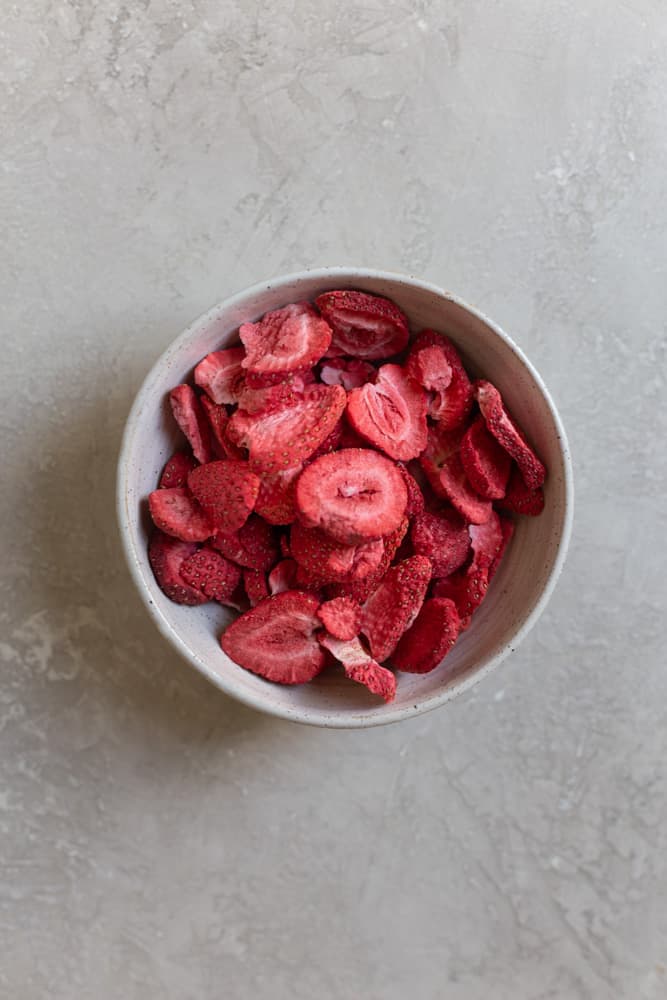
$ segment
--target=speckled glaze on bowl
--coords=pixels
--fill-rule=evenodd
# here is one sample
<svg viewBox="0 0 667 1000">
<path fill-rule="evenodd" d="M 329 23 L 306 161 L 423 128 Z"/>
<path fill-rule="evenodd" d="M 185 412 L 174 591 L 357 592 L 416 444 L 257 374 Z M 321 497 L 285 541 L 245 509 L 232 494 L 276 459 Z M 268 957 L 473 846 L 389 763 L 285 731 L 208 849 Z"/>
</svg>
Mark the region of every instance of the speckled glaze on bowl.
<svg viewBox="0 0 667 1000">
<path fill-rule="evenodd" d="M 118 466 L 117 509 L 123 545 L 133 579 L 158 629 L 194 667 L 224 692 L 261 711 L 293 721 L 325 727 L 356 728 L 395 722 L 439 707 L 476 683 L 512 652 L 541 615 L 563 566 L 570 535 L 573 509 L 572 465 L 565 434 L 555 407 L 538 373 L 508 336 L 497 325 L 450 294 L 416 278 L 377 270 L 334 267 L 300 272 L 255 285 L 212 308 L 179 336 L 156 362 L 139 390 L 127 422 Z M 234 613 L 214 603 L 192 608 L 172 604 L 158 588 L 147 559 L 147 539 L 150 528 L 146 500 L 165 462 L 180 440 L 169 411 L 166 394 L 176 384 L 191 379 L 194 366 L 206 353 L 236 342 L 239 325 L 292 301 L 314 298 L 323 291 L 344 287 L 355 288 L 389 297 L 408 315 L 413 333 L 429 326 L 447 333 L 458 347 L 471 374 L 489 377 L 500 389 L 507 404 L 548 466 L 545 510 L 539 518 L 518 518 L 514 539 L 472 624 L 440 666 L 427 675 L 398 674 L 396 701 L 386 705 L 336 671 L 328 671 L 309 684 L 292 687 L 270 683 L 236 665 L 221 650 L 218 637 Z"/>
</svg>

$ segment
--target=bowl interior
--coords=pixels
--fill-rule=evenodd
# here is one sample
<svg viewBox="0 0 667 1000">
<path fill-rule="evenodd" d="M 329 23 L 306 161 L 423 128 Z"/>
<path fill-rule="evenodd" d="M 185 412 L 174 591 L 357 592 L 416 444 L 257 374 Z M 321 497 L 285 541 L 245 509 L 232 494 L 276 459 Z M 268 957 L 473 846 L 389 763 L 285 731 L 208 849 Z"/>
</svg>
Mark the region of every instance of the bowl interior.
<svg viewBox="0 0 667 1000">
<path fill-rule="evenodd" d="M 128 421 L 119 470 L 119 508 L 122 534 L 134 578 L 159 628 L 199 670 L 225 691 L 255 707 L 293 720 L 328 726 L 364 726 L 393 721 L 433 708 L 476 681 L 514 647 L 542 610 L 560 568 L 567 543 L 571 510 L 571 473 L 567 445 L 557 416 L 542 382 L 515 346 L 486 320 L 432 286 L 396 275 L 328 268 L 253 287 L 207 313 L 176 340 L 154 366 L 139 393 Z M 166 460 L 182 439 L 173 424 L 166 397 L 172 386 L 191 378 L 193 367 L 207 352 L 235 343 L 240 322 L 256 319 L 267 310 L 338 287 L 352 287 L 391 297 L 408 316 L 413 333 L 428 326 L 447 333 L 456 343 L 471 374 L 488 376 L 500 389 L 509 407 L 548 467 L 545 510 L 539 518 L 519 518 L 510 548 L 471 626 L 440 667 L 426 675 L 398 674 L 397 699 L 387 706 L 337 672 L 327 672 L 310 684 L 288 688 L 269 683 L 237 666 L 221 651 L 218 637 L 233 613 L 213 603 L 192 609 L 169 602 L 156 585 L 148 562 L 146 547 L 150 525 L 146 501 Z"/>
</svg>

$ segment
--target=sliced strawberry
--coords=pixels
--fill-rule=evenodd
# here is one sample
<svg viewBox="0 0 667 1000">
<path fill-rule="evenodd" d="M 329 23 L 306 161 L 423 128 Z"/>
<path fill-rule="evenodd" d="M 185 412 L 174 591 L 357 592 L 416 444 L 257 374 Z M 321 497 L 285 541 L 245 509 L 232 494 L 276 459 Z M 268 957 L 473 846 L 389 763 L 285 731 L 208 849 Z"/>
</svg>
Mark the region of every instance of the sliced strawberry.
<svg viewBox="0 0 667 1000">
<path fill-rule="evenodd" d="M 230 460 L 220 460 L 199 466 L 189 474 L 188 485 L 216 528 L 229 534 L 237 531 L 246 521 L 255 504 L 259 492 L 260 482 L 259 477 L 252 472 L 246 462 Z"/>
<path fill-rule="evenodd" d="M 194 373 L 194 382 L 203 389 L 211 400 L 217 404 L 234 404 L 238 402 L 239 395 L 243 386 L 243 375 L 242 362 L 245 356 L 245 351 L 243 347 L 236 347 L 209 353 L 196 367 Z"/>
<path fill-rule="evenodd" d="M 527 442 L 522 432 L 513 421 L 505 409 L 500 392 L 487 380 L 479 380 L 475 385 L 476 397 L 483 417 L 489 430 L 499 443 L 516 462 L 526 485 L 533 490 L 538 489 L 544 483 L 546 472 L 543 464 Z"/>
<path fill-rule="evenodd" d="M 158 488 L 175 488 L 187 486 L 187 477 L 190 471 L 196 467 L 197 463 L 193 456 L 187 453 L 181 452 L 175 452 L 167 462 L 164 468 L 159 481 Z"/>
<path fill-rule="evenodd" d="M 384 550 L 383 558 L 376 571 L 361 580 L 344 581 L 333 583 L 326 587 L 327 596 L 331 599 L 343 596 L 350 597 L 361 604 L 377 589 L 388 570 L 407 532 L 409 524 L 408 518 L 404 518 L 398 528 L 383 538 Z"/>
<path fill-rule="evenodd" d="M 434 419 L 438 419 L 443 410 L 445 393 L 452 380 L 452 370 L 441 345 L 424 347 L 415 352 L 411 352 L 406 364 L 406 372 L 428 392 L 428 415 Z"/>
<path fill-rule="evenodd" d="M 241 573 L 238 567 L 210 547 L 204 546 L 184 560 L 180 570 L 182 578 L 192 587 L 200 591 L 208 598 L 226 605 L 235 591 L 241 578 Z"/>
<path fill-rule="evenodd" d="M 182 384 L 169 391 L 169 399 L 173 415 L 180 428 L 189 442 L 195 457 L 200 463 L 205 463 L 213 459 L 213 446 L 210 428 L 198 399 L 190 385 Z"/>
<path fill-rule="evenodd" d="M 322 363 L 320 370 L 320 380 L 327 385 L 340 385 L 347 391 L 360 387 L 368 382 L 373 381 L 376 375 L 376 369 L 369 363 L 358 359 L 332 358 Z"/>
<path fill-rule="evenodd" d="M 342 419 L 342 428 L 340 445 L 340 449 L 353 448 L 360 448 L 368 450 L 371 448 L 369 442 L 356 432 L 350 425 L 345 413 Z"/>
<path fill-rule="evenodd" d="M 407 490 L 401 474 L 393 463 L 376 452 L 354 449 L 344 449 L 320 457 L 306 467 L 298 479 L 296 487 L 296 503 L 301 521 L 308 527 L 319 527 L 334 539 L 348 545 L 352 545 L 388 534 L 401 523 L 407 503 Z"/>
<path fill-rule="evenodd" d="M 310 577 L 321 582 L 329 582 L 342 579 L 363 579 L 378 568 L 384 553 L 384 545 L 382 539 L 376 539 L 356 545 L 347 545 L 337 542 L 319 529 L 309 528 L 297 521 L 293 524 L 290 539 L 291 554 Z"/>
<path fill-rule="evenodd" d="M 499 516 L 493 510 L 488 521 L 480 525 L 471 524 L 468 529 L 472 548 L 473 558 L 472 562 L 474 567 L 489 568 L 493 564 L 503 542 L 503 533 Z M 450 574 L 445 573 L 435 574 L 445 576 Z"/>
<path fill-rule="evenodd" d="M 246 384 L 239 398 L 239 408 L 249 414 L 277 412 L 288 406 L 297 405 L 304 395 L 306 387 L 314 383 L 311 370 L 305 370 L 273 377 L 265 376 L 255 376 L 253 385 L 250 373 L 247 377 Z M 263 381 L 271 384 L 255 384 Z"/>
<path fill-rule="evenodd" d="M 230 419 L 228 435 L 236 445 L 249 448 L 251 465 L 257 472 L 272 473 L 296 466 L 306 460 L 329 435 L 340 418 L 346 403 L 345 390 L 338 386 L 311 385 L 304 390 L 303 396 L 275 411 L 251 415 L 239 410 Z"/>
<path fill-rule="evenodd" d="M 242 363 L 244 368 L 259 373 L 288 372 L 313 365 L 324 355 L 331 343 L 332 331 L 329 325 L 308 302 L 298 302 L 267 313 L 256 323 L 245 323 L 240 326 L 239 335 L 248 353 Z"/>
<path fill-rule="evenodd" d="M 455 644 L 460 628 L 460 622 L 456 604 L 449 598 L 433 598 L 425 601 L 414 623 L 402 636 L 392 657 L 393 664 L 402 671 L 413 673 L 427 673 L 437 667 Z"/>
<path fill-rule="evenodd" d="M 482 523 L 490 517 L 492 507 L 490 501 L 482 499 L 473 489 L 466 477 L 460 457 L 461 431 L 444 432 L 439 425 L 429 428 L 427 445 L 420 458 L 420 462 L 434 491 L 439 495 L 449 500 L 452 504 L 467 521 L 474 523 Z"/>
<path fill-rule="evenodd" d="M 268 582 L 269 590 L 272 595 L 286 591 L 296 589 L 297 585 L 296 577 L 297 575 L 297 565 L 296 561 L 290 558 L 285 558 L 275 564 L 268 577 Z"/>
<path fill-rule="evenodd" d="M 197 544 L 185 542 L 165 534 L 158 530 L 152 534 L 148 548 L 149 561 L 158 585 L 169 599 L 179 604 L 194 606 L 205 603 L 209 599 L 206 595 L 188 584 L 179 573 L 185 560 L 197 551 Z"/>
<path fill-rule="evenodd" d="M 488 431 L 484 420 L 480 417 L 473 422 L 462 437 L 460 453 L 462 462 L 467 477 L 474 490 L 484 499 L 495 500 L 504 497 L 510 472 L 511 460 L 508 454 Z"/>
<path fill-rule="evenodd" d="M 409 519 L 423 512 L 425 508 L 425 502 L 424 497 L 419 485 L 414 477 L 401 463 L 396 463 L 406 486 L 408 498 L 405 514 Z"/>
<path fill-rule="evenodd" d="M 416 618 L 424 599 L 432 573 L 431 561 L 424 556 L 416 555 L 390 568 L 377 589 L 365 602 L 362 609 L 362 631 L 368 637 L 372 654 L 380 663 L 391 655 L 401 636 Z"/>
<path fill-rule="evenodd" d="M 506 517 L 500 517 L 500 524 L 502 539 L 501 543 L 489 568 L 489 583 L 493 579 L 499 567 L 500 563 L 513 536 L 514 530 L 514 522 Z"/>
<path fill-rule="evenodd" d="M 311 461 L 320 456 L 340 449 L 343 430 L 343 421 L 342 419 L 337 422 L 332 431 L 328 436 L 309 458 L 308 461 Z"/>
<path fill-rule="evenodd" d="M 323 293 L 316 300 L 316 306 L 334 331 L 329 356 L 348 355 L 369 360 L 385 358 L 398 353 L 406 346 L 409 335 L 407 318 L 395 304 L 388 299 L 357 291 L 340 290 Z"/>
<path fill-rule="evenodd" d="M 287 373 L 283 372 L 263 373 L 247 370 L 245 374 L 245 389 L 263 389 L 279 385 L 289 384 L 300 391 L 305 385 L 313 384 L 317 381 L 313 370 L 310 366 Z"/>
<path fill-rule="evenodd" d="M 267 582 L 266 573 L 245 568 L 243 571 L 243 582 L 245 591 L 250 603 L 251 607 L 255 607 L 260 601 L 269 596 L 270 591 Z"/>
<path fill-rule="evenodd" d="M 505 496 L 498 504 L 501 509 L 528 516 L 539 516 L 544 508 L 544 493 L 542 487 L 530 489 L 525 483 L 519 470 L 516 466 L 512 471 Z"/>
<path fill-rule="evenodd" d="M 474 395 L 471 383 L 456 347 L 449 338 L 430 329 L 421 332 L 411 345 L 407 366 L 409 370 L 414 366 L 430 371 L 432 381 L 434 377 L 434 364 L 440 371 L 440 386 L 434 390 L 434 394 L 429 407 L 429 415 L 439 422 L 443 430 L 452 430 L 462 425 L 466 420 L 472 407 Z M 424 359 L 413 361 L 423 350 L 434 347 L 438 348 L 439 355 L 428 354 Z M 445 388 L 446 370 L 445 365 L 449 366 L 452 374 L 449 383 Z"/>
<path fill-rule="evenodd" d="M 285 558 L 291 558 L 291 551 L 289 537 L 289 533 L 284 533 L 280 535 L 279 543 L 280 551 L 281 555 Z"/>
<path fill-rule="evenodd" d="M 187 542 L 201 542 L 212 536 L 215 529 L 208 516 L 187 488 L 175 487 L 155 490 L 148 496 L 151 516 L 156 527 L 167 534 Z"/>
<path fill-rule="evenodd" d="M 467 630 L 475 611 L 479 606 L 487 593 L 489 578 L 489 570 L 485 567 L 471 567 L 466 570 L 461 570 L 447 578 L 436 581 L 433 590 L 434 597 L 451 599 L 455 604 L 459 613 L 461 631 Z"/>
<path fill-rule="evenodd" d="M 201 396 L 200 403 L 205 413 L 212 433 L 214 449 L 218 457 L 244 460 L 244 453 L 229 440 L 226 433 L 229 420 L 226 406 L 213 403 L 207 396 Z"/>
<path fill-rule="evenodd" d="M 317 614 L 330 635 L 338 639 L 345 640 L 353 639 L 358 635 L 361 625 L 361 606 L 351 598 L 341 597 L 327 601 L 320 605 Z"/>
<path fill-rule="evenodd" d="M 394 459 L 408 460 L 419 455 L 425 447 L 427 438 L 427 425 L 426 420 L 427 398 L 424 390 L 397 365 L 391 364 L 380 367 L 376 383 L 369 383 L 348 393 L 347 416 L 351 425 L 362 437 Z"/>
<path fill-rule="evenodd" d="M 424 512 L 413 519 L 410 530 L 413 552 L 428 557 L 432 564 L 434 577 L 444 577 L 449 575 L 465 564 L 470 548 L 470 536 L 465 520 L 453 509 L 443 509 L 436 513 Z"/>
<path fill-rule="evenodd" d="M 271 474 L 263 474 L 260 478 L 261 482 L 258 496 L 255 505 L 255 509 L 258 514 L 270 523 L 276 525 L 288 525 L 296 520 L 297 512 L 295 499 L 296 481 L 302 470 L 303 466 L 299 465 L 294 468 Z"/>
<path fill-rule="evenodd" d="M 272 527 L 255 514 L 251 514 L 247 521 L 236 533 L 228 534 L 220 532 L 213 538 L 211 544 L 228 558 L 240 566 L 261 571 L 268 571 L 277 561 L 279 554 L 274 531 Z"/>
<path fill-rule="evenodd" d="M 317 598 L 299 591 L 287 591 L 265 599 L 256 607 L 246 612 L 229 625 L 221 638 L 222 650 L 237 664 L 269 680 L 284 684 L 299 684 L 310 680 L 320 672 L 326 662 L 315 633 L 322 627 L 316 613 L 318 606 Z"/>
<path fill-rule="evenodd" d="M 347 677 L 365 686 L 371 693 L 381 696 L 385 702 L 390 702 L 394 699 L 396 690 L 396 678 L 392 671 L 378 664 L 363 647 L 359 638 L 355 637 L 348 641 L 344 641 L 332 635 L 326 634 L 320 637 L 320 642 L 343 666 Z"/>
</svg>

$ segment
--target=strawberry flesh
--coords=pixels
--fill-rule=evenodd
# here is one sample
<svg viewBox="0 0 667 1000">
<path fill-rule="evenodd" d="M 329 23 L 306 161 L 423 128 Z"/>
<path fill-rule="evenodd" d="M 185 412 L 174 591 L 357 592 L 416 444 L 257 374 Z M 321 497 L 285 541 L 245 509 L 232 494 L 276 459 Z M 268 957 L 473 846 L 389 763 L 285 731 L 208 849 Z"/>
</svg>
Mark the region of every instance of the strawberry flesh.
<svg viewBox="0 0 667 1000">
<path fill-rule="evenodd" d="M 159 481 L 158 488 L 174 488 L 187 486 L 187 477 L 190 471 L 196 467 L 197 463 L 193 456 L 184 452 L 175 452 L 167 462 L 164 468 Z"/>
<path fill-rule="evenodd" d="M 446 577 L 461 567 L 467 559 L 471 543 L 467 525 L 463 518 L 453 509 L 443 509 L 436 513 L 424 512 L 413 519 L 410 530 L 413 553 L 426 556 L 431 560 L 434 577 Z"/>
<path fill-rule="evenodd" d="M 516 466 L 512 471 L 505 496 L 497 505 L 502 509 L 515 513 L 530 516 L 539 516 L 544 508 L 545 499 L 542 487 L 530 489 L 525 483 L 519 470 Z"/>
<path fill-rule="evenodd" d="M 492 509 L 491 502 L 480 497 L 473 489 L 466 477 L 460 456 L 461 431 L 445 432 L 438 426 L 429 428 L 427 445 L 419 460 L 434 491 L 440 496 L 448 500 L 468 522 L 481 523 L 489 519 Z"/>
<path fill-rule="evenodd" d="M 501 394 L 491 383 L 485 380 L 479 380 L 475 385 L 476 397 L 483 417 L 490 432 L 517 464 L 526 486 L 534 491 L 543 485 L 546 473 L 544 465 L 527 442 L 522 432 L 513 421 L 505 409 Z"/>
<path fill-rule="evenodd" d="M 442 429 L 448 431 L 462 426 L 468 418 L 474 399 L 473 387 L 455 345 L 449 338 L 431 329 L 423 330 L 412 344 L 406 367 L 411 370 L 425 369 L 433 384 L 437 384 L 434 369 L 436 355 L 430 353 L 423 360 L 419 357 L 422 351 L 431 348 L 437 348 L 439 361 L 436 370 L 440 372 L 440 380 L 429 405 L 429 416 L 438 421 Z M 451 372 L 451 377 L 446 387 L 447 370 L 447 365 Z"/>
<path fill-rule="evenodd" d="M 394 699 L 396 690 L 396 678 L 392 671 L 382 666 L 374 660 L 364 648 L 359 638 L 354 636 L 351 640 L 344 641 L 332 635 L 326 634 L 320 637 L 320 642 L 343 666 L 347 677 L 367 687 L 370 692 L 383 698 L 384 702 L 390 702 Z"/>
<path fill-rule="evenodd" d="M 358 635 L 361 625 L 361 606 L 351 598 L 341 597 L 326 601 L 320 605 L 317 614 L 330 635 L 340 640 L 351 640 Z"/>
<path fill-rule="evenodd" d="M 317 308 L 334 332 L 328 355 L 332 356 L 347 355 L 368 360 L 382 359 L 398 353 L 407 345 L 409 334 L 407 318 L 399 308 L 389 299 L 357 291 L 337 290 L 324 293 L 316 299 Z"/>
<path fill-rule="evenodd" d="M 180 384 L 169 392 L 169 400 L 174 418 L 187 439 L 197 460 L 202 463 L 210 461 L 214 456 L 213 444 L 210 427 L 194 390 L 188 384 Z"/>
<path fill-rule="evenodd" d="M 187 488 L 181 487 L 156 489 L 149 496 L 149 506 L 152 519 L 156 527 L 165 533 L 186 542 L 200 542 L 209 538 L 215 532 L 215 527 L 208 516 Z"/>
<path fill-rule="evenodd" d="M 325 353 L 331 344 L 332 331 L 329 325 L 308 302 L 298 302 L 267 313 L 256 323 L 241 324 L 239 335 L 246 349 L 246 356 L 241 364 L 246 370 L 259 373 L 289 372 L 314 365 Z"/>
<path fill-rule="evenodd" d="M 431 598 L 424 603 L 414 623 L 402 636 L 392 657 L 393 664 L 402 671 L 413 673 L 426 673 L 435 669 L 454 646 L 460 630 L 460 621 L 455 603 L 449 598 Z"/>
<path fill-rule="evenodd" d="M 367 384 L 348 393 L 347 417 L 354 430 L 374 446 L 394 459 L 407 460 L 417 457 L 425 447 L 427 438 L 427 425 L 426 421 L 427 399 L 425 392 L 399 365 L 389 364 L 379 368 L 376 382 Z"/>
<path fill-rule="evenodd" d="M 468 480 L 475 491 L 482 497 L 489 500 L 498 500 L 505 496 L 511 465 L 511 458 L 488 431 L 484 419 L 480 417 L 472 423 L 463 436 L 460 450 L 461 460 Z"/>
<path fill-rule="evenodd" d="M 320 380 L 327 385 L 340 385 L 347 391 L 360 387 L 368 382 L 373 381 L 376 375 L 376 368 L 371 364 L 359 359 L 332 358 L 322 363 L 320 367 Z"/>
<path fill-rule="evenodd" d="M 194 368 L 194 382 L 203 389 L 208 397 L 216 404 L 237 404 L 244 382 L 242 363 L 245 356 L 245 351 L 243 347 L 235 347 L 210 353 Z"/>
<path fill-rule="evenodd" d="M 228 558 L 240 566 L 261 571 L 267 571 L 274 565 L 278 558 L 279 552 L 273 528 L 265 521 L 256 515 L 252 513 L 245 524 L 236 532 L 232 534 L 219 532 L 214 537 L 211 544 Z"/>
<path fill-rule="evenodd" d="M 149 561 L 158 585 L 168 598 L 175 603 L 192 606 L 201 605 L 210 599 L 198 589 L 191 586 L 182 578 L 180 571 L 183 563 L 197 551 L 197 544 L 182 541 L 157 530 L 152 534 L 148 548 Z"/>
</svg>

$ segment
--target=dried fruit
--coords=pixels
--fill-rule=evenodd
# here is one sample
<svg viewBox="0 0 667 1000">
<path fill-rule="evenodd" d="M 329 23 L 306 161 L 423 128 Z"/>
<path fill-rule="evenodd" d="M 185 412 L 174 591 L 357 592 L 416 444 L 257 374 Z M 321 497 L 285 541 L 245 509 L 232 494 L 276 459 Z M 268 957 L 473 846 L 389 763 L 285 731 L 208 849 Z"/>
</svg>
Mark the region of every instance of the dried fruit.
<svg viewBox="0 0 667 1000">
<path fill-rule="evenodd" d="M 322 363 L 320 370 L 320 380 L 327 385 L 340 385 L 347 391 L 357 388 L 374 379 L 376 375 L 376 370 L 372 364 L 358 359 L 332 358 Z"/>
<path fill-rule="evenodd" d="M 384 545 L 382 539 L 376 539 L 356 545 L 347 545 L 336 541 L 319 529 L 309 528 L 297 521 L 291 528 L 290 545 L 291 554 L 303 569 L 302 578 L 316 580 L 321 584 L 341 579 L 363 579 L 378 568 L 384 553 Z"/>
<path fill-rule="evenodd" d="M 186 487 L 159 488 L 149 495 L 149 505 L 151 516 L 156 527 L 167 534 L 187 542 L 200 542 L 206 540 L 214 533 L 215 529 L 208 516 Z"/>
<path fill-rule="evenodd" d="M 502 539 L 493 561 L 489 568 L 488 577 L 490 583 L 499 568 L 500 563 L 511 540 L 514 532 L 514 522 L 506 517 L 500 517 L 500 524 Z"/>
<path fill-rule="evenodd" d="M 326 601 L 320 605 L 317 614 L 330 635 L 340 640 L 350 640 L 358 635 L 361 625 L 361 606 L 351 598 L 341 597 Z"/>
<path fill-rule="evenodd" d="M 435 669 L 454 646 L 460 630 L 460 622 L 456 604 L 450 599 L 437 597 L 425 601 L 414 623 L 402 636 L 392 657 L 393 664 L 402 671 L 414 673 L 426 673 Z"/>
<path fill-rule="evenodd" d="M 205 463 L 213 459 L 213 446 L 210 428 L 199 401 L 192 388 L 186 384 L 181 384 L 170 391 L 169 399 L 173 415 L 180 428 L 189 442 L 195 457 L 200 463 Z"/>
<path fill-rule="evenodd" d="M 243 582 L 245 591 L 250 603 L 251 607 L 255 607 L 260 601 L 269 596 L 270 591 L 267 582 L 266 573 L 255 570 L 249 569 L 243 569 Z"/>
<path fill-rule="evenodd" d="M 208 420 L 213 440 L 213 444 L 217 457 L 243 460 L 244 456 L 243 451 L 234 445 L 227 437 L 227 429 L 229 418 L 226 407 L 214 403 L 206 396 L 202 396 L 200 402 Z"/>
<path fill-rule="evenodd" d="M 320 637 L 320 642 L 343 666 L 347 677 L 367 687 L 371 693 L 378 695 L 386 702 L 390 702 L 394 699 L 396 690 L 396 678 L 392 671 L 378 664 L 363 647 L 359 638 L 344 641 L 331 635 L 326 634 Z"/>
<path fill-rule="evenodd" d="M 262 474 L 260 478 L 260 488 L 255 505 L 255 511 L 268 522 L 275 525 L 289 525 L 297 518 L 297 512 L 295 499 L 296 481 L 302 470 L 303 466 L 299 465 L 294 468 L 271 474 Z"/>
<path fill-rule="evenodd" d="M 390 364 L 380 367 L 376 382 L 367 384 L 348 393 L 347 417 L 354 430 L 373 445 L 395 459 L 407 460 L 418 456 L 426 445 L 427 431 L 426 415 L 427 398 L 422 388 L 397 365 Z"/>
<path fill-rule="evenodd" d="M 242 362 L 245 356 L 245 351 L 243 347 L 236 347 L 209 353 L 196 367 L 194 373 L 194 382 L 201 387 L 212 401 L 217 404 L 233 404 L 237 403 L 244 384 L 244 375 L 242 367 Z"/>
<path fill-rule="evenodd" d="M 241 573 L 238 567 L 212 548 L 204 546 L 185 559 L 180 569 L 181 575 L 190 586 L 200 591 L 208 598 L 226 604 L 235 592 L 241 578 Z"/>
<path fill-rule="evenodd" d="M 538 489 L 544 482 L 546 473 L 544 465 L 527 442 L 522 432 L 512 420 L 506 410 L 500 392 L 487 380 L 480 380 L 475 383 L 475 393 L 483 417 L 489 430 L 499 443 L 515 461 L 527 486 L 532 490 Z"/>
<path fill-rule="evenodd" d="M 421 332 L 410 347 L 410 354 L 406 366 L 410 370 L 424 368 L 430 375 L 433 385 L 437 384 L 436 372 L 440 371 L 440 386 L 434 390 L 434 395 L 429 404 L 429 416 L 438 421 L 443 431 L 449 431 L 459 427 L 466 421 L 473 403 L 473 388 L 455 345 L 445 336 L 431 329 L 426 329 Z M 436 348 L 439 353 L 437 363 L 435 354 L 430 353 L 421 361 L 421 352 L 430 348 Z M 450 367 L 451 377 L 448 384 L 444 386 L 447 370 L 446 366 Z"/>
<path fill-rule="evenodd" d="M 409 519 L 423 512 L 425 508 L 425 503 L 424 496 L 421 489 L 414 476 L 400 463 L 396 463 L 406 486 L 408 498 L 405 514 Z"/>
<path fill-rule="evenodd" d="M 189 473 L 197 464 L 193 456 L 187 453 L 181 452 L 175 452 L 167 462 L 164 468 L 159 481 L 158 488 L 174 488 L 187 486 L 187 477 Z"/>
<path fill-rule="evenodd" d="M 512 471 L 504 498 L 497 503 L 501 509 L 526 516 L 538 516 L 543 512 L 545 502 L 543 488 L 530 489 L 525 483 L 519 470 L 516 466 Z"/>
<path fill-rule="evenodd" d="M 233 460 L 220 460 L 196 467 L 189 475 L 188 482 L 190 489 L 216 528 L 227 533 L 234 533 L 245 523 L 256 502 L 260 487 L 260 480 L 250 469 L 247 463 Z"/>
<path fill-rule="evenodd" d="M 409 335 L 407 319 L 400 309 L 389 299 L 357 291 L 338 290 L 324 293 L 316 299 L 316 305 L 333 330 L 333 336 L 328 355 L 333 356 L 348 355 L 369 360 L 386 358 L 401 351 L 406 346 Z"/>
<path fill-rule="evenodd" d="M 491 500 L 497 500 L 504 497 L 510 472 L 511 460 L 508 454 L 488 431 L 484 420 L 480 417 L 473 422 L 463 436 L 460 450 L 461 460 L 467 477 L 472 487 L 481 497 Z"/>
<path fill-rule="evenodd" d="M 239 335 L 246 349 L 246 356 L 242 363 L 244 368 L 257 373 L 289 372 L 314 365 L 325 353 L 331 344 L 332 331 L 329 325 L 308 302 L 298 302 L 264 314 L 258 322 L 241 324 Z"/>
<path fill-rule="evenodd" d="M 297 562 L 291 558 L 284 558 L 275 565 L 269 574 L 268 579 L 269 590 L 272 595 L 296 588 Z"/>
<path fill-rule="evenodd" d="M 463 565 L 467 559 L 470 548 L 470 537 L 466 523 L 462 517 L 453 509 L 443 509 L 436 513 L 424 512 L 413 519 L 410 530 L 410 535 L 414 553 L 426 556 L 430 559 L 434 577 L 446 577 Z"/>
<path fill-rule="evenodd" d="M 277 561 L 279 555 L 274 529 L 257 515 L 252 514 L 245 523 L 237 532 L 230 534 L 219 532 L 212 540 L 211 544 L 228 558 L 240 566 L 261 571 L 268 571 Z"/>
<path fill-rule="evenodd" d="M 376 571 L 361 580 L 345 581 L 333 583 L 326 587 L 327 597 L 332 598 L 346 595 L 361 604 L 376 590 L 390 566 L 407 532 L 409 524 L 408 518 L 404 518 L 397 529 L 383 537 L 384 553 L 381 561 Z"/>
<path fill-rule="evenodd" d="M 431 561 L 424 556 L 416 555 L 390 568 L 386 573 L 379 586 L 363 605 L 361 629 L 368 638 L 372 656 L 381 662 L 391 655 L 404 631 L 413 623 L 421 607 L 432 575 Z"/>
<path fill-rule="evenodd" d="M 180 570 L 185 560 L 197 552 L 197 544 L 181 541 L 158 530 L 152 534 L 148 548 L 149 561 L 158 585 L 169 599 L 179 604 L 194 606 L 205 603 L 209 599 L 206 595 L 186 582 L 180 574 Z"/>
<path fill-rule="evenodd" d="M 224 652 L 239 665 L 269 680 L 284 684 L 299 684 L 310 680 L 320 672 L 324 665 L 324 655 L 317 639 L 317 631 L 322 627 L 317 615 L 318 601 L 316 597 L 299 591 L 288 591 L 267 598 L 258 605 L 241 615 L 229 625 L 221 638 L 221 645 Z"/>
<path fill-rule="evenodd" d="M 489 570 L 485 567 L 469 567 L 468 570 L 461 570 L 445 579 L 436 581 L 433 588 L 433 597 L 451 599 L 456 605 L 460 620 L 460 630 L 464 631 L 469 627 L 472 616 L 483 600 L 487 593 L 489 578 Z"/>
<path fill-rule="evenodd" d="M 445 432 L 438 426 L 429 428 L 427 445 L 419 460 L 434 491 L 440 496 L 447 499 L 468 522 L 481 523 L 489 519 L 492 509 L 491 502 L 480 497 L 473 489 L 466 477 L 460 457 L 461 431 Z"/>
<path fill-rule="evenodd" d="M 488 521 L 480 525 L 471 524 L 468 529 L 473 553 L 472 563 L 474 567 L 488 568 L 492 565 L 503 542 L 503 533 L 499 516 L 494 510 Z M 446 576 L 446 573 L 436 574 Z"/>
<path fill-rule="evenodd" d="M 407 490 L 401 474 L 393 463 L 376 452 L 358 449 L 344 449 L 337 452 L 322 456 L 306 467 L 298 479 L 296 487 L 296 503 L 302 523 L 309 527 L 319 527 L 334 539 L 351 546 L 386 534 L 396 529 L 403 517 L 407 503 Z"/>
</svg>

